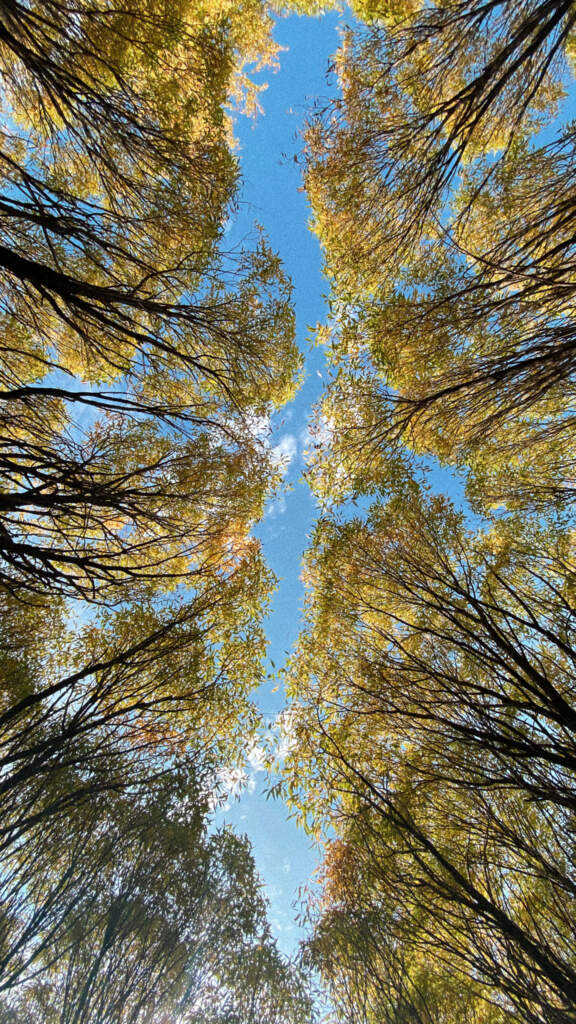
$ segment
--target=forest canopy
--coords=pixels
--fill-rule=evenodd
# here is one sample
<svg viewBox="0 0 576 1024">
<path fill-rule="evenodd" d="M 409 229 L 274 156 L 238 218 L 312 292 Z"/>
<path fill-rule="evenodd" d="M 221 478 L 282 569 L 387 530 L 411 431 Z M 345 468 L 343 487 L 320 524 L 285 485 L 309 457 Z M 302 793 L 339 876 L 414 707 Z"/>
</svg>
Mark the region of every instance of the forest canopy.
<svg viewBox="0 0 576 1024">
<path fill-rule="evenodd" d="M 356 0 L 345 10 L 333 4 L 217 0 L 6 0 L 0 3 L 0 679 L 0 1024 L 383 1024 L 573 1024 L 576 1020 L 576 669 L 574 544 L 576 335 L 575 128 L 576 4 L 570 0 Z M 302 570 L 307 594 L 298 641 L 285 669 L 269 675 L 265 621 L 276 582 L 256 530 L 283 484 L 284 467 L 267 429 L 306 378 L 295 330 L 298 296 L 264 226 L 254 225 L 235 246 L 228 231 L 242 204 L 242 168 L 235 135 L 238 116 L 258 116 L 267 76 L 283 61 L 274 23 L 288 13 L 316 16 L 340 10 L 340 45 L 331 62 L 328 98 L 312 100 L 297 155 L 330 290 L 327 319 L 315 330 L 329 367 L 311 420 L 305 481 L 318 508 Z M 292 961 L 279 952 L 249 840 L 215 818 L 226 772 L 240 771 L 265 732 L 255 693 L 273 692 L 286 681 L 289 703 L 275 728 L 288 737 L 268 780 L 317 842 L 323 863 L 305 898 L 306 937 Z"/>
<path fill-rule="evenodd" d="M 307 607 L 299 644 L 291 661 L 292 721 L 298 739 L 292 751 L 285 790 L 326 848 L 320 884 L 310 903 L 306 962 L 320 972 L 332 996 L 335 1020 L 358 1023 L 570 1024 L 576 1011 L 574 810 L 576 700 L 574 631 L 573 240 L 574 125 L 571 117 L 576 9 L 571 2 L 456 2 L 357 4 L 359 23 L 346 29 L 333 63 L 340 94 L 314 112 L 307 123 L 305 180 L 331 286 L 330 318 L 320 331 L 333 370 L 318 404 L 308 475 L 322 508 L 306 558 Z"/>
<path fill-rule="evenodd" d="M 0 963 L 0 1017 L 4 1024 L 270 1021 L 310 1021 L 312 1009 L 303 974 L 277 951 L 248 841 L 212 821 L 222 770 L 239 763 L 259 718 L 249 693 L 263 680 L 265 642 L 261 622 L 274 582 L 251 531 L 279 480 L 278 468 L 255 425 L 292 396 L 300 369 L 289 284 L 262 231 L 235 252 L 225 250 L 225 226 L 237 203 L 240 176 L 233 144 L 233 109 L 254 109 L 259 91 L 249 72 L 275 61 L 271 14 L 262 4 L 130 3 L 16 2 L 1 4 L 0 279 L 3 340 L 0 370 L 0 545 L 2 776 Z"/>
</svg>

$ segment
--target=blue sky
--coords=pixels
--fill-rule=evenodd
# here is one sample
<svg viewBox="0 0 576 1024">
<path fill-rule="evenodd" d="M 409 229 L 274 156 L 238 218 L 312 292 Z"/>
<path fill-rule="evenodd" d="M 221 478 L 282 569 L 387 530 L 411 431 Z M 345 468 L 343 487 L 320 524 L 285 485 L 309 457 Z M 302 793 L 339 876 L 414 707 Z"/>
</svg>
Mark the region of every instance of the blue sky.
<svg viewBox="0 0 576 1024">
<path fill-rule="evenodd" d="M 310 345 L 309 328 L 325 319 L 326 309 L 323 296 L 329 286 L 321 273 L 321 256 L 318 242 L 308 228 L 309 212 L 305 194 L 301 190 L 301 170 L 295 159 L 302 145 L 298 135 L 308 109 L 317 98 L 331 94 L 326 76 L 330 56 L 338 49 L 338 14 L 331 13 L 317 18 L 292 16 L 279 19 L 274 37 L 286 50 L 280 54 L 280 70 L 263 76 L 269 84 L 261 99 L 264 111 L 254 122 L 243 118 L 237 126 L 244 183 L 239 215 L 229 234 L 232 243 L 238 243 L 256 221 L 262 226 L 293 284 L 298 343 L 305 357 L 305 380 L 295 400 L 276 417 L 271 443 L 287 466 L 285 482 L 292 488 L 272 503 L 257 531 L 268 561 L 280 581 L 267 625 L 271 661 L 280 668 L 297 636 L 304 589 L 300 582 L 301 560 L 316 513 L 314 499 L 301 479 L 308 417 L 320 393 L 324 371 L 324 352 Z M 265 799 L 266 776 L 254 753 L 248 787 L 239 801 L 233 800 L 217 821 L 225 820 L 250 837 L 256 862 L 270 900 L 270 922 L 283 952 L 292 953 L 301 935 L 294 908 L 300 887 L 309 881 L 318 863 L 318 851 L 289 817 L 282 801 Z M 272 681 L 257 694 L 257 701 L 267 720 L 272 722 L 285 703 L 283 694 Z"/>
</svg>

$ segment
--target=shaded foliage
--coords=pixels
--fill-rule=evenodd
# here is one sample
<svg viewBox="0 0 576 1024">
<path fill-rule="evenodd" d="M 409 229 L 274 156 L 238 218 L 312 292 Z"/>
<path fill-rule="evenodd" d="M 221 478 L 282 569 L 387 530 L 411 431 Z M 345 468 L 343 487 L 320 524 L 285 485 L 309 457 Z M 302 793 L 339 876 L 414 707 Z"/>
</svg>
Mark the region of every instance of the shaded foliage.
<svg viewBox="0 0 576 1024">
<path fill-rule="evenodd" d="M 3 866 L 11 874 L 3 928 L 3 1021 L 112 1022 L 242 1020 L 295 1021 L 310 1019 L 310 1004 L 299 990 L 305 981 L 278 953 L 266 925 L 266 910 L 247 843 L 227 830 L 208 835 L 206 828 L 207 779 L 181 769 L 140 792 L 93 801 L 85 818 L 61 817 L 57 825 L 28 839 Z"/>
<path fill-rule="evenodd" d="M 433 1019 L 437 999 L 447 1012 L 458 988 L 463 986 L 471 1020 L 571 1021 L 573 1015 L 575 971 L 573 827 L 575 806 L 573 554 L 569 537 L 508 522 L 474 538 L 445 499 L 423 499 L 414 488 L 409 504 L 396 498 L 388 507 L 376 505 L 366 522 L 322 523 L 308 561 L 315 587 L 297 659 L 293 790 L 311 821 L 332 823 L 337 837 L 325 869 L 327 881 L 311 951 L 338 991 L 362 989 L 365 1011 L 345 1011 L 345 1020 L 402 1019 L 402 1001 L 414 1002 L 420 1020 Z M 366 963 L 350 949 L 357 931 L 361 950 L 368 949 Z"/>
<path fill-rule="evenodd" d="M 327 403 L 337 409 L 350 379 L 357 378 L 358 405 L 372 408 L 367 420 L 356 416 L 354 438 L 345 419 L 334 418 L 346 449 L 373 452 L 399 445 L 469 469 L 470 493 L 478 507 L 540 508 L 572 502 L 573 315 L 573 207 L 574 151 L 573 124 L 555 125 L 556 138 L 534 139 L 538 129 L 552 125 L 573 64 L 574 9 L 572 3 L 527 3 L 424 5 L 413 4 L 363 5 L 359 13 L 375 23 L 348 33 L 334 61 L 343 96 L 309 123 L 307 185 L 333 285 L 332 354 L 345 376 L 335 378 Z"/>
<path fill-rule="evenodd" d="M 223 225 L 233 206 L 238 177 L 224 107 L 237 94 L 254 95 L 243 65 L 273 60 L 269 14 L 258 4 L 201 11 L 189 3 L 118 7 L 54 2 L 43 5 L 5 4 L 1 11 L 0 51 L 6 126 L 0 156 L 0 267 L 4 345 L 0 368 L 2 433 L 0 477 L 5 492 L 0 533 L 3 584 L 13 589 L 120 600 L 133 581 L 182 581 L 216 556 L 213 544 L 207 556 L 205 534 L 244 532 L 260 514 L 273 467 L 251 424 L 290 396 L 298 367 L 288 286 L 277 259 L 262 238 L 252 249 L 228 255 L 222 251 Z"/>
<path fill-rule="evenodd" d="M 262 234 L 232 253 L 224 248 L 226 221 L 235 214 L 239 175 L 233 148 L 233 110 L 254 111 L 259 91 L 250 74 L 275 61 L 271 13 L 262 3 L 127 2 L 52 0 L 40 3 L 0 2 L 0 325 L 0 720 L 0 1017 L 4 1024 L 88 1024 L 298 1022 L 312 1019 L 307 979 L 276 949 L 247 841 L 209 823 L 227 773 L 239 763 L 259 721 L 248 694 L 263 679 L 262 615 L 274 582 L 251 531 L 279 477 L 265 434 L 271 412 L 292 396 L 299 368 L 289 282 Z"/>
</svg>

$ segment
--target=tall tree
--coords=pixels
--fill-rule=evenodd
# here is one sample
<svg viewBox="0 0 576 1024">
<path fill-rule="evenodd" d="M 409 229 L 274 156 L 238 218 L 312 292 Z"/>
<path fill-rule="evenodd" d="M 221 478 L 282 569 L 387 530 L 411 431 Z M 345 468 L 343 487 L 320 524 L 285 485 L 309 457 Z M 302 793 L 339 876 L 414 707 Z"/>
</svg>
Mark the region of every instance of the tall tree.
<svg viewBox="0 0 576 1024">
<path fill-rule="evenodd" d="M 259 717 L 250 699 L 250 691 L 262 681 L 264 638 L 256 623 L 269 576 L 255 556 L 213 589 L 194 599 L 165 601 L 161 610 L 146 602 L 101 617 L 75 632 L 53 599 L 43 607 L 23 607 L 11 600 L 3 601 L 0 688 L 2 730 L 0 799 L 2 803 L 0 850 L 10 851 L 30 830 L 75 806 L 86 806 L 101 793 L 144 787 L 151 778 L 167 774 L 177 762 L 201 760 L 206 752 L 220 763 L 237 763 L 243 754 L 247 734 L 255 728 Z"/>
<path fill-rule="evenodd" d="M 488 1014 L 484 1004 L 495 1003 L 502 1017 L 531 1021 L 572 1021 L 575 994 L 574 871 L 571 839 L 576 801 L 573 604 L 574 570 L 570 535 L 508 521 L 474 537 L 446 499 L 423 497 L 415 486 L 409 495 L 374 507 L 366 521 L 320 523 L 307 570 L 313 583 L 308 622 L 295 663 L 295 745 L 291 786 L 314 822 L 329 821 L 337 839 L 320 926 L 317 952 L 329 976 L 338 953 L 327 951 L 333 933 L 337 944 L 354 942 L 355 928 L 369 927 L 381 983 L 371 979 L 368 1006 L 385 1004 L 389 1020 L 401 1020 L 402 999 L 414 1000 L 421 1017 L 463 984 L 475 1013 Z M 362 962 L 346 953 L 348 984 L 366 986 Z M 366 924 L 345 893 L 355 877 Z M 338 901 L 339 848 L 344 872 L 343 908 Z"/>
<path fill-rule="evenodd" d="M 376 460 L 380 449 L 402 442 L 417 452 L 471 468 L 470 492 L 479 506 L 539 507 L 572 499 L 571 405 L 574 375 L 572 305 L 574 138 L 571 124 L 561 128 L 555 141 L 534 142 L 536 131 L 552 122 L 572 67 L 575 14 L 571 3 L 408 5 L 359 5 L 359 13 L 375 24 L 347 34 L 334 61 L 343 95 L 309 124 L 307 185 L 333 285 L 333 359 L 348 366 L 358 381 L 357 403 L 369 392 L 374 412 L 367 424 L 354 423 L 356 442 L 350 436 L 349 421 L 335 417 L 334 428 Z M 518 468 L 518 484 L 505 484 L 509 464 Z M 341 404 L 341 379 L 334 381 L 332 406 Z"/>
<path fill-rule="evenodd" d="M 459 170 L 483 154 L 503 152 L 540 124 L 543 115 L 552 113 L 561 94 L 576 15 L 569 0 L 512 2 L 436 4 L 426 6 L 410 1 L 406 3 L 374 5 L 366 13 L 373 26 L 348 32 L 334 61 L 343 93 L 311 126 L 309 184 L 329 249 L 334 245 L 333 273 L 369 284 L 371 271 L 380 276 L 382 261 L 402 262 L 430 231 Z"/>
<path fill-rule="evenodd" d="M 10 909 L 12 949 L 4 943 L 0 990 L 4 993 L 3 1020 L 125 1024 L 157 1020 L 200 1021 L 310 1021 L 312 1008 L 303 990 L 304 977 L 280 956 L 266 926 L 266 909 L 247 843 L 228 830 L 208 834 L 206 820 L 208 797 L 205 775 L 183 770 L 151 785 L 145 793 L 131 793 L 94 802 L 83 824 L 76 816 L 60 821 L 58 830 L 35 836 L 35 861 L 27 847 L 21 853 L 21 876 L 27 868 L 26 884 L 13 892 Z M 16 922 L 21 926 L 16 943 Z"/>
<path fill-rule="evenodd" d="M 247 63 L 273 60 L 269 15 L 261 4 L 198 7 L 189 3 L 115 7 L 54 1 L 44 5 L 3 4 L 0 14 L 0 55 L 6 128 L 0 155 L 0 267 L 4 337 L 1 382 L 3 439 L 0 468 L 5 493 L 0 536 L 3 583 L 14 590 L 54 591 L 110 600 L 133 580 L 183 580 L 203 562 L 201 535 L 228 516 L 225 497 L 213 498 L 212 473 L 226 479 L 231 520 L 241 533 L 261 514 L 265 485 L 274 473 L 252 424 L 291 395 L 298 365 L 288 284 L 266 242 L 234 255 L 221 251 L 225 219 L 233 208 L 238 172 L 230 147 L 231 125 L 224 106 L 242 93 L 248 105 L 257 93 L 243 69 Z"/>
<path fill-rule="evenodd" d="M 3 341 L 0 356 L 0 711 L 2 719 L 0 877 L 0 983 L 2 1020 L 93 1022 L 307 1020 L 311 1010 L 299 976 L 280 956 L 270 936 L 247 843 L 228 832 L 208 834 L 207 816 L 222 767 L 237 762 L 258 718 L 248 692 L 261 680 L 264 642 L 260 621 L 273 582 L 250 531 L 279 478 L 265 438 L 267 418 L 293 393 L 299 366 L 288 280 L 263 237 L 230 253 L 225 248 L 226 222 L 235 212 L 239 175 L 232 139 L 232 107 L 255 108 L 258 92 L 249 71 L 274 62 L 270 12 L 259 0 L 236 3 L 155 2 L 112 4 L 108 1 L 0 2 L 0 277 Z"/>
</svg>

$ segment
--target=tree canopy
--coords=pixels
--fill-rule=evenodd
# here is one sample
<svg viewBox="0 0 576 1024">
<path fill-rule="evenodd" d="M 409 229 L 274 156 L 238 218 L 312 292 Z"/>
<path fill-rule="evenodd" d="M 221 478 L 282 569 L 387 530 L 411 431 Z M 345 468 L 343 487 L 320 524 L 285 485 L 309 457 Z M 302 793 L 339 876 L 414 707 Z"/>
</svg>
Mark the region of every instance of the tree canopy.
<svg viewBox="0 0 576 1024">
<path fill-rule="evenodd" d="M 575 559 L 567 536 L 510 521 L 473 535 L 446 499 L 425 497 L 413 491 L 410 506 L 398 499 L 375 507 L 365 521 L 321 522 L 309 557 L 309 574 L 314 583 L 307 626 L 294 662 L 297 693 L 293 723 L 298 739 L 293 756 L 293 789 L 301 789 L 310 823 L 331 825 L 337 836 L 329 842 L 325 889 L 311 951 L 327 969 L 339 999 L 353 1004 L 360 990 L 365 1011 L 348 1009 L 351 1020 L 399 1020 L 403 999 L 419 1006 L 417 1020 L 435 1020 L 445 999 L 449 1006 L 463 985 L 472 1019 L 571 1021 L 574 1003 L 574 867 L 571 855 L 575 805 L 573 592 Z"/>
<path fill-rule="evenodd" d="M 576 138 L 571 108 L 576 49 L 576 4 L 569 0 L 353 0 L 331 70 L 338 93 L 311 108 L 303 138 L 304 182 L 330 285 L 328 321 L 316 329 L 331 369 L 310 425 L 307 478 L 320 510 L 303 564 L 307 596 L 300 637 L 288 665 L 281 780 L 271 780 L 324 849 L 320 873 L 305 901 L 308 933 L 296 962 L 278 952 L 248 840 L 213 822 L 225 775 L 242 766 L 262 724 L 252 693 L 266 680 L 264 617 L 276 582 L 253 531 L 283 477 L 268 425 L 303 380 L 291 283 L 260 225 L 234 246 L 228 229 L 241 201 L 241 170 L 234 138 L 236 115 L 260 110 L 261 72 L 276 67 L 280 51 L 271 34 L 278 13 L 319 14 L 319 3 L 215 0 L 4 0 L 0 8 L 0 740 L 0 1023 L 15 1024 L 310 1024 L 323 1010 L 334 1024 L 573 1024 L 576 1012 L 576 764 L 574 480 Z"/>
<path fill-rule="evenodd" d="M 202 10 L 195 4 L 128 6 L 56 3 L 5 6 L 0 53 L 6 125 L 0 159 L 2 176 L 0 258 L 4 344 L 2 375 L 2 578 L 9 589 L 122 599 L 134 582 L 183 581 L 217 562 L 261 511 L 272 469 L 250 423 L 290 397 L 299 363 L 294 342 L 290 288 L 264 238 L 250 250 L 226 255 L 222 247 L 224 223 L 234 201 L 239 172 L 230 147 L 231 124 L 225 108 L 235 95 L 250 103 L 255 93 L 244 71 L 245 63 L 271 61 L 270 17 L 259 4 Z"/>
<path fill-rule="evenodd" d="M 226 249 L 226 222 L 235 213 L 240 177 L 233 136 L 233 111 L 257 109 L 259 88 L 250 75 L 276 61 L 271 14 L 263 3 L 129 3 L 11 0 L 0 9 L 0 279 L 3 340 L 0 367 L 0 714 L 2 718 L 0 876 L 0 1016 L 3 1022 L 133 1024 L 155 1021 L 300 1023 L 313 1017 L 305 976 L 279 953 L 266 919 L 267 910 L 247 840 L 211 824 L 221 773 L 240 763 L 260 719 L 249 694 L 263 680 L 265 643 L 261 622 L 274 582 L 251 530 L 281 479 L 261 424 L 293 394 L 300 370 L 289 281 L 260 228 L 242 248 Z"/>
<path fill-rule="evenodd" d="M 304 625 L 290 667 L 292 745 L 284 792 L 326 848 L 320 883 L 310 896 L 307 958 L 329 987 L 335 1020 L 357 1024 L 517 1024 L 570 1024 L 576 1004 L 573 835 L 575 823 L 574 676 L 573 214 L 574 128 L 566 98 L 573 89 L 574 3 L 471 3 L 357 3 L 352 6 L 360 21 L 345 31 L 332 68 L 341 94 L 311 114 L 306 133 L 306 185 L 331 287 L 329 318 L 317 331 L 332 366 L 311 427 L 308 479 L 322 507 L 304 564 L 308 593 Z"/>
<path fill-rule="evenodd" d="M 334 63 L 343 96 L 309 122 L 307 185 L 333 288 L 333 354 L 344 375 L 335 379 L 333 404 L 337 406 L 348 366 L 360 383 L 358 404 L 374 406 L 372 417 L 362 421 L 346 444 L 378 450 L 401 442 L 420 455 L 431 454 L 445 462 L 466 467 L 476 506 L 540 507 L 572 500 L 571 404 L 574 372 L 572 361 L 572 189 L 574 158 L 572 122 L 555 119 L 572 74 L 574 19 L 573 4 L 526 3 L 401 5 L 371 9 L 371 26 L 348 31 Z M 505 478 L 511 463 L 516 469 L 513 482 Z"/>
</svg>

